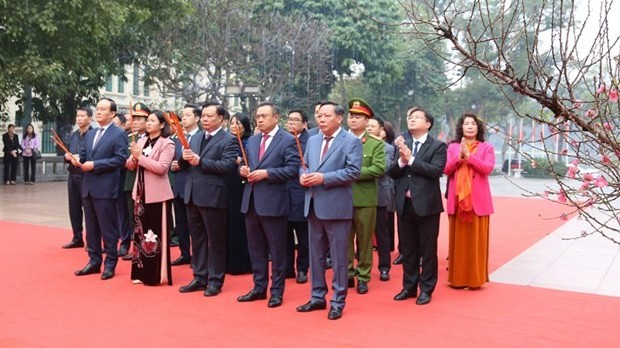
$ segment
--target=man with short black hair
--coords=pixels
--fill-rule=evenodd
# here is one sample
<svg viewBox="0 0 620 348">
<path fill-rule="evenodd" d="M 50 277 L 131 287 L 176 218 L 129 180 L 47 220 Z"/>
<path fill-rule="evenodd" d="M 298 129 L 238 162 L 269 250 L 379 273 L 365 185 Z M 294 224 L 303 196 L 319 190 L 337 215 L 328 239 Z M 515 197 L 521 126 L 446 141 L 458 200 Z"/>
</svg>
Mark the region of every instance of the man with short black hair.
<svg viewBox="0 0 620 348">
<path fill-rule="evenodd" d="M 224 107 L 216 102 L 206 102 L 202 108 L 201 121 L 203 130 L 196 133 L 190 140 L 190 149 L 183 149 L 182 160 L 179 160 L 179 166 L 190 165 L 186 180 L 184 197 L 188 213 L 188 221 L 192 244 L 192 258 L 191 262 L 194 278 L 190 283 L 179 288 L 180 292 L 184 293 L 204 290 L 204 295 L 208 297 L 218 295 L 221 291 L 224 282 L 226 267 L 226 236 L 228 197 L 226 177 L 237 168 L 236 160 L 238 151 L 238 147 L 235 137 L 222 129 L 222 124 L 228 113 Z"/>
<path fill-rule="evenodd" d="M 83 171 L 79 166 L 75 166 L 71 164 L 73 157 L 67 153 L 65 155 L 65 161 L 68 165 L 67 169 L 69 173 L 67 182 L 69 211 L 70 220 L 73 232 L 73 238 L 69 243 L 62 246 L 65 249 L 85 247 L 82 235 L 83 231 L 83 218 L 82 187 Z M 82 148 L 86 146 L 86 135 L 88 131 L 92 129 L 91 125 L 93 112 L 90 107 L 85 106 L 77 109 L 75 120 L 78 129 L 70 135 L 69 150 L 74 156 L 78 156 Z"/>
<path fill-rule="evenodd" d="M 440 215 L 443 210 L 442 196 L 439 182 L 447 161 L 446 144 L 433 138 L 428 134 L 434 123 L 433 115 L 418 107 L 413 107 L 407 111 L 407 130 L 393 142 L 398 150 L 398 159 L 394 161 L 389 170 L 390 176 L 396 180 L 396 207 L 398 214 L 400 243 L 403 262 L 403 289 L 393 299 L 399 301 L 417 297 L 416 304 L 424 305 L 429 303 L 438 280 L 437 240 L 439 231 Z M 418 297 L 418 286 L 421 292 Z"/>
<path fill-rule="evenodd" d="M 99 125 L 97 129 L 90 130 L 86 136 L 86 146 L 80 149 L 79 159 L 73 158 L 71 163 L 75 166 L 80 166 L 84 173 L 83 177 L 82 194 L 86 223 L 87 249 L 89 256 L 89 263 L 82 269 L 75 272 L 77 276 L 99 273 L 103 261 L 101 248 L 102 238 L 106 254 L 104 271 L 101 276 L 102 281 L 114 277 L 118 257 L 117 252 L 117 243 L 119 235 L 117 220 L 116 205 L 120 192 L 120 170 L 125 164 L 128 154 L 128 144 L 125 132 L 112 124 L 112 120 L 117 110 L 116 103 L 108 98 L 103 98 L 98 102 L 96 112 L 96 120 Z"/>
</svg>

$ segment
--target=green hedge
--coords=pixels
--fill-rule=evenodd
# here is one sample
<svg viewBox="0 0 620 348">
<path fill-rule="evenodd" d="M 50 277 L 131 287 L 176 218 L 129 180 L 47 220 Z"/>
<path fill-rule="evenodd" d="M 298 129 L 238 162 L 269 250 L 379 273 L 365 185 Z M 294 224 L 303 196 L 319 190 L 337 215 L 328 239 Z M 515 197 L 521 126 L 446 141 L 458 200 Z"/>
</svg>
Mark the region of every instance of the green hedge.
<svg viewBox="0 0 620 348">
<path fill-rule="evenodd" d="M 561 176 L 565 175 L 567 171 L 567 167 L 563 161 L 558 162 L 556 161 L 550 162 L 545 158 L 538 158 L 532 161 L 524 161 L 522 166 L 523 170 L 522 175 L 523 177 L 534 178 L 552 178 L 554 175 L 551 169 L 553 167 L 556 173 Z"/>
</svg>

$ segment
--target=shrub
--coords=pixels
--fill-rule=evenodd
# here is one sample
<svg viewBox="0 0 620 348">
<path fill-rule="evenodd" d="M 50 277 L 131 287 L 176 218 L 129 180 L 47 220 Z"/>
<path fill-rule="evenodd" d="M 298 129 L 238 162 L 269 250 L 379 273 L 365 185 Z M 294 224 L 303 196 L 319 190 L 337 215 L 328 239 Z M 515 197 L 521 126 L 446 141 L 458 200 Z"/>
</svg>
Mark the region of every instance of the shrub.
<svg viewBox="0 0 620 348">
<path fill-rule="evenodd" d="M 564 162 L 560 161 L 554 161 L 550 162 L 545 158 L 537 158 L 531 161 L 524 161 L 523 165 L 523 169 L 522 176 L 530 178 L 553 178 L 555 173 L 562 177 L 567 173 L 567 167 Z"/>
</svg>

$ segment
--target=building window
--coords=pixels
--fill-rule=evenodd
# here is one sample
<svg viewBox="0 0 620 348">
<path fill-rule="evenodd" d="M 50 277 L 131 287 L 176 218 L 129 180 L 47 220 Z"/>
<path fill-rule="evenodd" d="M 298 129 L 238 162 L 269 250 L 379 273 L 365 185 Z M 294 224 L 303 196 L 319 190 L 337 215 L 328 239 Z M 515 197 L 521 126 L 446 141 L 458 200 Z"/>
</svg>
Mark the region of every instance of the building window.
<svg viewBox="0 0 620 348">
<path fill-rule="evenodd" d="M 133 70 L 133 89 L 132 94 L 135 95 L 139 95 L 139 69 L 137 65 L 134 65 Z"/>
<path fill-rule="evenodd" d="M 111 75 L 107 75 L 105 81 L 105 89 L 107 92 L 111 92 L 112 90 L 112 77 Z"/>
<path fill-rule="evenodd" d="M 144 88 L 143 95 L 147 97 L 149 97 L 150 93 L 150 89 L 148 84 L 145 81 L 144 86 Z"/>
<path fill-rule="evenodd" d="M 120 93 L 124 93 L 124 86 L 125 82 L 124 80 L 124 76 L 120 76 L 118 77 L 117 86 L 117 92 Z"/>
</svg>

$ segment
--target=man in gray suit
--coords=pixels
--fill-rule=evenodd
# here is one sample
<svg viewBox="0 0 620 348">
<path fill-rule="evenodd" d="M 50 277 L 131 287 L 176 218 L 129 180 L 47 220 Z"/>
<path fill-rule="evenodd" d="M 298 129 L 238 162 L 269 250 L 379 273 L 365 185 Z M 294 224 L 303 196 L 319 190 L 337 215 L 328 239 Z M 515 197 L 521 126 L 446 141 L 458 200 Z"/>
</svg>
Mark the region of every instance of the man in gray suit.
<svg viewBox="0 0 620 348">
<path fill-rule="evenodd" d="M 310 302 L 296 308 L 298 312 L 307 312 L 326 308 L 325 296 L 328 290 L 325 278 L 325 258 L 330 251 L 334 276 L 332 283 L 333 293 L 328 319 L 333 320 L 341 318 L 347 293 L 347 254 L 348 240 L 353 214 L 353 198 L 351 185 L 360 175 L 362 159 L 362 145 L 359 139 L 341 128 L 345 108 L 333 102 L 322 103 L 317 119 L 321 133 L 309 138 L 304 157 L 308 167 L 307 172 L 300 171 L 300 184 L 307 188 L 305 199 L 305 214 L 308 218 L 310 242 L 310 259 L 312 290 Z"/>
<path fill-rule="evenodd" d="M 259 133 L 248 139 L 247 150 L 248 166 L 241 166 L 240 175 L 248 180 L 243 196 L 241 211 L 245 216 L 249 252 L 252 266 L 254 286 L 250 292 L 237 298 L 238 302 L 249 302 L 266 298 L 266 291 L 269 279 L 269 268 L 268 250 L 272 258 L 272 285 L 270 290 L 271 296 L 268 304 L 269 308 L 279 307 L 282 303 L 285 283 L 286 261 L 287 219 L 290 208 L 287 187 L 287 180 L 297 177 L 300 162 L 293 136 L 278 126 L 280 112 L 278 107 L 271 103 L 262 103 L 257 109 L 255 117 Z"/>
<path fill-rule="evenodd" d="M 226 265 L 226 232 L 228 197 L 226 182 L 226 176 L 236 169 L 236 163 L 238 147 L 235 137 L 222 128 L 222 122 L 228 113 L 223 106 L 215 102 L 206 102 L 202 108 L 201 122 L 204 130 L 197 132 L 190 140 L 190 149 L 184 149 L 182 158 L 179 162 L 179 166 L 190 166 L 186 180 L 184 198 L 187 205 L 188 220 L 192 244 L 192 264 L 194 279 L 187 285 L 180 287 L 179 292 L 190 292 L 204 290 L 204 296 L 215 296 L 220 293 L 224 280 Z"/>
</svg>

